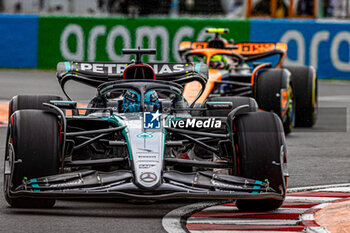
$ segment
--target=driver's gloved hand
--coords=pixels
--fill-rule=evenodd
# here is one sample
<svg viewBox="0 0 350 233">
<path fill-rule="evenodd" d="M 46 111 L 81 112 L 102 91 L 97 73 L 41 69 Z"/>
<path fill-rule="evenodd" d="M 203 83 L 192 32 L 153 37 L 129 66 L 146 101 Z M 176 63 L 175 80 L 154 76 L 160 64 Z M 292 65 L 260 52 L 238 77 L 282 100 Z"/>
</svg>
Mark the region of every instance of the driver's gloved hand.
<svg viewBox="0 0 350 233">
<path fill-rule="evenodd" d="M 135 103 L 135 104 L 130 105 L 126 108 L 124 112 L 139 112 L 140 110 L 140 104 Z"/>
</svg>

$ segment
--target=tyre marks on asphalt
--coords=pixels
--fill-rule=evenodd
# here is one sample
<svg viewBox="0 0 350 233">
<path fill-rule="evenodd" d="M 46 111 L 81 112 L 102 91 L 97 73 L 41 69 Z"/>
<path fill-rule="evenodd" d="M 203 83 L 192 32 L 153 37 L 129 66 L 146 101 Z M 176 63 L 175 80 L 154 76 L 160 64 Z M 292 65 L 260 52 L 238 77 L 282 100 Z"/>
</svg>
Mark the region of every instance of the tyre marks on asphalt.
<svg viewBox="0 0 350 233">
<path fill-rule="evenodd" d="M 292 193 L 288 193 L 285 202 L 282 207 L 275 211 L 265 212 L 240 212 L 234 203 L 227 203 L 214 205 L 198 209 L 197 213 L 194 211 L 195 205 L 191 205 L 191 215 L 187 214 L 187 220 L 182 219 L 182 223 L 180 223 L 184 229 L 181 230 L 180 227 L 167 229 L 164 225 L 164 220 L 167 216 L 163 219 L 163 225 L 168 232 L 192 232 L 192 233 L 207 232 L 215 233 L 224 232 L 305 232 L 305 230 L 319 232 L 329 232 L 323 227 L 318 225 L 314 217 L 315 213 L 321 209 L 327 206 L 332 202 L 338 202 L 350 197 L 350 191 L 349 187 L 328 188 L 326 186 L 318 191 L 302 191 L 302 189 L 298 192 Z M 182 212 L 186 214 L 186 207 L 182 207 Z"/>
</svg>

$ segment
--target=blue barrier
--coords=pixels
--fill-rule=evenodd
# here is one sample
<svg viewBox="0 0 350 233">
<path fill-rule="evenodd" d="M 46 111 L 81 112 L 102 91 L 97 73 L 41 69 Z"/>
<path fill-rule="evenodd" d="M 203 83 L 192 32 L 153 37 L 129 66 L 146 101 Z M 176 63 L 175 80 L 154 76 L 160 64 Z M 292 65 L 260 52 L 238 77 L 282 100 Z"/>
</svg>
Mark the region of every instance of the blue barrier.
<svg viewBox="0 0 350 233">
<path fill-rule="evenodd" d="M 261 19 L 253 19 L 250 25 L 250 41 L 255 42 L 284 42 L 288 44 L 288 51 L 286 63 L 293 64 L 312 65 L 317 69 L 318 77 L 325 78 L 350 79 L 350 21 L 345 21 L 341 22 L 337 21 L 305 20 L 293 20 L 275 19 L 271 20 Z"/>
<path fill-rule="evenodd" d="M 39 16 L 35 15 L 20 15 L 0 14 L 0 67 L 21 68 L 37 68 L 37 52 L 38 30 Z"/>
</svg>

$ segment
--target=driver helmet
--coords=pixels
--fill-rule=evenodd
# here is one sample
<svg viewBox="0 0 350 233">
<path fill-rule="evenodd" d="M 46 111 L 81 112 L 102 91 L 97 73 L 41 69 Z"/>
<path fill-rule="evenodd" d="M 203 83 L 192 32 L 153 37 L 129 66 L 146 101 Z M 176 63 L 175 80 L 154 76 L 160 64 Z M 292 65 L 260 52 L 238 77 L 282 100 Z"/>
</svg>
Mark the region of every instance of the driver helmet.
<svg viewBox="0 0 350 233">
<path fill-rule="evenodd" d="M 228 61 L 226 56 L 222 55 L 213 55 L 215 56 L 211 57 L 209 64 L 209 68 L 216 69 L 222 69 L 226 68 L 227 64 L 228 66 Z"/>
<path fill-rule="evenodd" d="M 137 92 L 130 90 L 129 90 L 125 92 L 125 94 L 123 100 L 122 108 L 124 112 L 139 112 L 140 110 L 140 104 L 141 100 L 140 96 Z M 150 91 L 145 94 L 144 99 L 145 103 L 146 111 L 155 111 L 160 109 L 159 99 L 157 93 L 154 91 Z"/>
</svg>

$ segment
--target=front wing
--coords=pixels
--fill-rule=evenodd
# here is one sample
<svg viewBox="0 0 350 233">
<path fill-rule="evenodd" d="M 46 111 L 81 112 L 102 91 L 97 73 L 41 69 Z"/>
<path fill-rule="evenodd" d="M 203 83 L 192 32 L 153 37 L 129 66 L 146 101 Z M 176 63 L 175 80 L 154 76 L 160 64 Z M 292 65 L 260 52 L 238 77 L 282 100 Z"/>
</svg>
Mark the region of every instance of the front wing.
<svg viewBox="0 0 350 233">
<path fill-rule="evenodd" d="M 99 172 L 92 169 L 68 173 L 28 180 L 23 180 L 23 184 L 18 187 L 14 190 L 9 190 L 9 196 L 13 198 L 20 197 L 43 198 L 120 198 L 150 200 L 159 200 L 179 198 L 208 199 L 248 199 L 252 200 L 265 199 L 270 199 L 283 200 L 285 195 L 277 192 L 270 187 L 268 181 L 258 181 L 235 176 L 220 174 L 207 171 L 203 172 L 184 173 L 173 171 L 164 171 L 163 176 L 163 181 L 157 188 L 147 189 L 139 187 L 133 182 L 134 179 L 132 171 Z"/>
</svg>

